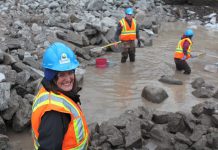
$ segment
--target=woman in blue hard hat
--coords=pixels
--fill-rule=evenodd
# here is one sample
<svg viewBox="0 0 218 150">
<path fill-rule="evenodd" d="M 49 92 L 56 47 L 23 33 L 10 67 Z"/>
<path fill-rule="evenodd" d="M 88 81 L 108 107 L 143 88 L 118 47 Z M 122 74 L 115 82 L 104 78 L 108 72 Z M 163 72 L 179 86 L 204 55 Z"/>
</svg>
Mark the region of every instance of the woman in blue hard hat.
<svg viewBox="0 0 218 150">
<path fill-rule="evenodd" d="M 122 55 L 121 59 L 121 63 L 125 63 L 129 55 L 130 62 L 134 62 L 135 60 L 135 41 L 137 38 L 138 42 L 138 47 L 140 47 L 141 46 L 139 38 L 139 28 L 137 24 L 135 19 L 133 17 L 133 9 L 131 8 L 127 8 L 125 11 L 125 18 L 122 18 L 119 22 L 117 28 L 117 30 L 115 34 L 115 41 L 122 41 L 122 51 L 121 55 Z M 118 44 L 115 44 L 115 48 L 117 45 Z"/>
<path fill-rule="evenodd" d="M 77 95 L 76 86 L 76 82 L 75 69 L 79 66 L 79 62 L 78 62 L 74 53 L 69 47 L 64 44 L 59 42 L 55 42 L 48 47 L 45 52 L 43 56 L 43 60 L 42 65 L 44 69 L 44 77 L 41 83 L 42 86 L 35 98 L 33 103 L 32 110 L 32 115 L 31 120 L 34 146 L 36 150 L 66 150 L 73 149 L 86 150 L 88 146 L 88 129 L 85 117 L 80 107 L 79 95 Z"/>
<path fill-rule="evenodd" d="M 184 74 L 189 74 L 191 73 L 191 69 L 186 60 L 192 57 L 191 53 L 192 39 L 193 35 L 194 37 L 194 33 L 192 29 L 187 29 L 183 35 L 181 39 L 178 43 L 174 56 L 174 60 L 176 65 L 176 69 L 180 71 L 183 70 L 184 70 Z"/>
</svg>

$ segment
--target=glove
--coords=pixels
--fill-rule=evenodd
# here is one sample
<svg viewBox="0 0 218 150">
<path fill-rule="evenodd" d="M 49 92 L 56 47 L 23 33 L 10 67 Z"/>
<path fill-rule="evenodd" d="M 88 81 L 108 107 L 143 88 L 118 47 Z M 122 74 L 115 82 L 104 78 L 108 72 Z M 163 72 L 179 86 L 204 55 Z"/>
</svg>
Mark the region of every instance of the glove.
<svg viewBox="0 0 218 150">
<path fill-rule="evenodd" d="M 140 40 L 138 40 L 137 45 L 139 47 L 141 47 L 141 43 Z"/>
<path fill-rule="evenodd" d="M 187 56 L 185 54 L 182 59 L 182 60 L 186 60 Z"/>
</svg>

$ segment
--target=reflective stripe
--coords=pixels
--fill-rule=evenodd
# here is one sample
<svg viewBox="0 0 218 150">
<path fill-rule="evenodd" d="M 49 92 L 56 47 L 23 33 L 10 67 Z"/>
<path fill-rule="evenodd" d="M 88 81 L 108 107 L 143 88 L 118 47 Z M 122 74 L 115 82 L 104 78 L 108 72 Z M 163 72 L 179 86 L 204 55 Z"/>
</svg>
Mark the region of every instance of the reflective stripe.
<svg viewBox="0 0 218 150">
<path fill-rule="evenodd" d="M 85 140 L 80 144 L 82 145 L 80 145 L 76 148 L 68 149 L 71 150 L 87 150 L 88 148 L 87 138 L 88 139 L 87 137 L 86 140 Z"/>
<path fill-rule="evenodd" d="M 76 138 L 78 143 L 82 141 L 84 137 L 85 132 L 83 123 L 81 118 L 77 118 L 79 119 L 75 119 L 74 122 L 75 132 Z"/>
<path fill-rule="evenodd" d="M 130 31 L 132 32 L 129 31 L 121 33 L 124 35 L 126 34 L 127 35 L 131 34 L 135 34 L 137 33 Z"/>
<path fill-rule="evenodd" d="M 128 30 L 126 28 L 126 25 L 124 19 L 122 19 L 121 22 L 123 29 L 124 31 Z"/>
<path fill-rule="evenodd" d="M 38 142 L 38 140 L 35 135 L 32 129 L 32 136 L 34 140 L 34 146 L 35 150 L 38 150 L 39 145 L 40 146 Z"/>
<path fill-rule="evenodd" d="M 60 106 L 60 105 L 70 112 L 76 117 L 80 116 L 79 115 L 79 113 L 70 103 L 60 96 L 56 96 L 52 94 L 50 94 L 51 95 L 50 98 L 50 103 L 56 105 Z M 49 102 L 49 97 L 49 93 L 45 93 L 47 94 L 44 94 L 40 97 L 37 99 L 36 100 L 33 106 L 33 112 L 39 107 L 45 104 L 48 104 Z"/>
<path fill-rule="evenodd" d="M 126 19 L 124 17 L 120 22 L 123 27 L 122 30 L 121 34 L 132 33 L 136 34 L 136 22 L 133 18 L 132 21 L 134 25 L 134 26 L 133 30 L 127 30 L 127 27 L 128 23 L 124 20 Z"/>
<path fill-rule="evenodd" d="M 42 106 L 39 104 L 41 104 L 47 100 L 48 100 L 48 94 L 43 94 L 43 96 L 42 96 L 37 99 L 35 99 L 35 100 L 32 107 L 33 113 L 38 107 Z"/>
</svg>

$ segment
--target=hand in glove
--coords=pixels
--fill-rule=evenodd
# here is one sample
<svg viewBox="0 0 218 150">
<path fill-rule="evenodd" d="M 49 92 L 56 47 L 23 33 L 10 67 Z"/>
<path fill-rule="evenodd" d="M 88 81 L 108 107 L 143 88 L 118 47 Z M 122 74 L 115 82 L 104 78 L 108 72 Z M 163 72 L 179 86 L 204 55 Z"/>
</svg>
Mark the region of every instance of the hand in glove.
<svg viewBox="0 0 218 150">
<path fill-rule="evenodd" d="M 182 59 L 182 60 L 186 60 L 187 56 L 185 54 Z"/>
<path fill-rule="evenodd" d="M 139 39 L 137 45 L 139 47 L 141 47 L 141 43 Z"/>
</svg>

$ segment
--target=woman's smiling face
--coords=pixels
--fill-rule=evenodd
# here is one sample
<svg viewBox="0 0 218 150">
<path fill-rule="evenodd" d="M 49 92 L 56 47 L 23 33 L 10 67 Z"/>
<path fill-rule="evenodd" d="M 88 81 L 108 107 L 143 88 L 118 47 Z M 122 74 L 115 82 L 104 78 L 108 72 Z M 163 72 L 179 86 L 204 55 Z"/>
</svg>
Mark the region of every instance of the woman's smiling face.
<svg viewBox="0 0 218 150">
<path fill-rule="evenodd" d="M 76 71 L 73 70 L 69 71 L 59 72 L 57 75 L 57 79 L 56 83 L 58 87 L 64 91 L 71 91 L 73 87 L 74 84 L 75 72 Z"/>
</svg>

